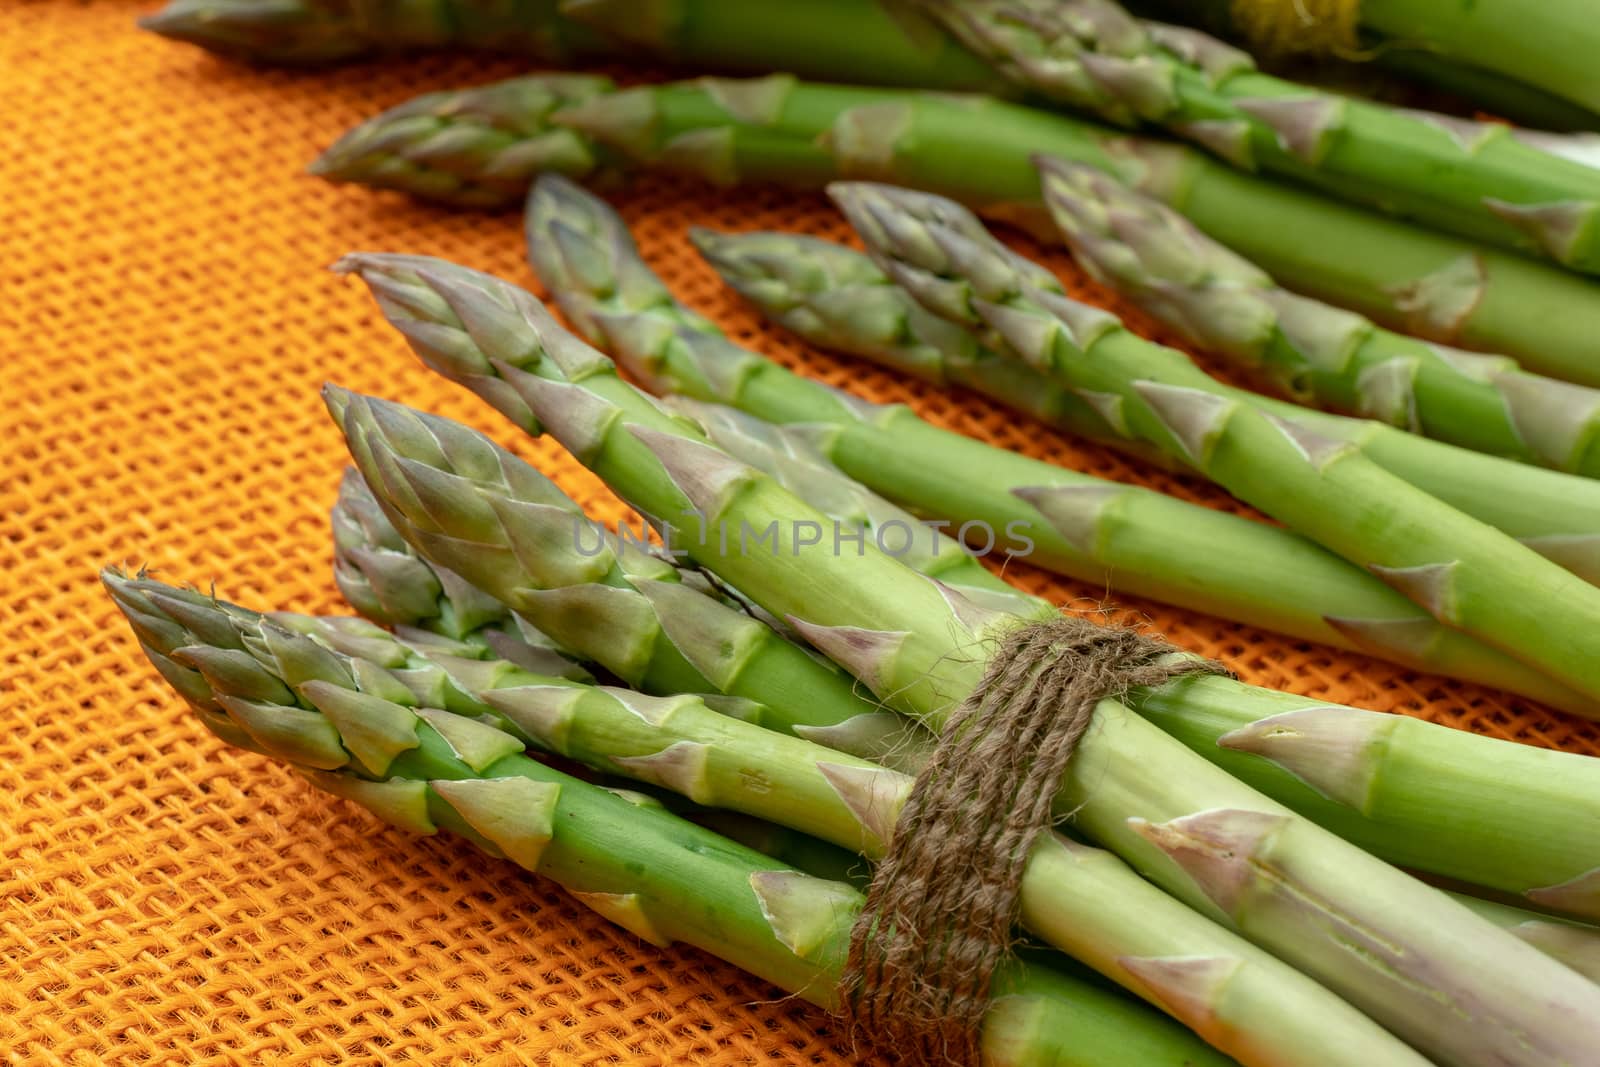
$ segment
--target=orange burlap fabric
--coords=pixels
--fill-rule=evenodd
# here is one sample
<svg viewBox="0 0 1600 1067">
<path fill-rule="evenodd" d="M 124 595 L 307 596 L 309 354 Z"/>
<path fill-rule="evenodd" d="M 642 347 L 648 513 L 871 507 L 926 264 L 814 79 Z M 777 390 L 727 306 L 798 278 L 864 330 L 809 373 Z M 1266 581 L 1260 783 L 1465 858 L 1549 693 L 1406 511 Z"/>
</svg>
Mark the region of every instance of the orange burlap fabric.
<svg viewBox="0 0 1600 1067">
<path fill-rule="evenodd" d="M 303 75 L 245 69 L 134 31 L 138 3 L 13 0 L 0 24 L 0 572 L 0 1052 L 12 1062 L 379 1063 L 410 1056 L 493 1063 L 845 1063 L 850 1052 L 820 1012 L 694 950 L 657 950 L 612 927 L 550 886 L 445 839 L 414 840 L 318 793 L 266 759 L 229 752 L 193 721 L 146 663 L 94 578 L 104 563 L 150 564 L 165 579 L 207 583 L 248 606 L 337 612 L 324 524 L 343 454 L 314 391 L 325 378 L 473 422 L 536 461 L 602 518 L 620 513 L 605 491 L 552 446 L 525 442 L 463 392 L 424 373 L 358 287 L 322 269 L 351 248 L 428 252 L 527 281 L 515 218 L 458 214 L 321 183 L 301 168 L 344 127 L 416 92 L 516 73 L 516 64 L 458 56 Z M 787 227 L 840 237 L 846 228 L 821 199 L 767 191 L 711 193 L 691 184 L 650 179 L 626 193 L 621 205 L 652 261 L 684 297 L 762 351 L 876 399 L 906 399 L 933 420 L 990 441 L 1115 478 L 1142 481 L 1225 508 L 1221 495 L 1068 443 L 977 399 L 941 395 L 871 369 L 816 355 L 760 326 L 691 253 L 684 226 Z M 1475 689 L 1144 602 L 1121 600 L 1180 645 L 1224 660 L 1250 681 L 1528 741 L 1600 753 L 1595 729 Z M 1099 602 L 1104 592 L 1014 567 L 1017 581 L 1062 601 Z M 1055 256 L 1073 287 L 1106 300 Z"/>
</svg>

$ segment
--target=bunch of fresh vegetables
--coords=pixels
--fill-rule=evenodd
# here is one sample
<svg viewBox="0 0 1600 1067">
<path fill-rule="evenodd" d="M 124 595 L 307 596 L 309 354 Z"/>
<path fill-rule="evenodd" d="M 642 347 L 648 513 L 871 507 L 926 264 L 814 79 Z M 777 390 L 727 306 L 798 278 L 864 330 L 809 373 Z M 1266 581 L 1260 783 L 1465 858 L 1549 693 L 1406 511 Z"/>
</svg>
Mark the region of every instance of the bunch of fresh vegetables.
<svg viewBox="0 0 1600 1067">
<path fill-rule="evenodd" d="M 352 458 L 332 518 L 335 581 L 362 619 L 261 612 L 113 568 L 103 578 L 151 662 L 221 740 L 287 762 L 316 785 L 416 834 L 446 831 L 552 880 L 646 942 L 694 944 L 829 1009 L 844 1002 L 865 874 L 912 837 L 901 815 L 964 732 L 949 728 L 1010 636 L 1060 617 L 976 559 L 988 551 L 1117 589 L 1492 686 L 1585 717 L 1600 710 L 1600 375 L 1591 359 L 1600 313 L 1600 172 L 1508 127 L 1345 98 L 1260 73 L 1248 55 L 1196 31 L 1142 20 L 1110 0 L 843 0 L 755 5 L 727 0 L 334 3 L 330 0 L 174 0 L 148 27 L 247 59 L 311 64 L 456 44 L 554 61 L 643 56 L 766 76 L 619 87 L 597 74 L 544 74 L 411 100 L 349 131 L 314 164 L 318 174 L 476 208 L 525 201 L 529 260 L 572 333 L 531 292 L 432 257 L 362 252 L 341 259 L 427 367 L 471 390 L 528 434 L 548 434 L 647 520 L 655 539 L 610 532 L 540 472 L 474 429 L 331 385 L 323 396 Z M 1600 1048 L 1600 839 L 1600 762 L 1269 690 L 1205 670 L 1103 696 L 1054 788 L 1052 821 L 1022 853 L 1014 923 L 1048 950 L 1009 959 L 994 976 L 976 1042 L 985 1064 L 1585 1067 Z M 1278 526 L 1020 457 L 807 379 L 735 344 L 656 277 L 613 208 L 573 182 L 649 170 L 828 190 L 866 251 L 793 234 L 693 232 L 693 243 L 733 289 L 806 342 L 995 399 L 1042 423 L 1211 480 Z M 1218 381 L 1180 351 L 1143 338 L 986 230 L 980 214 L 1065 242 L 1087 271 L 1286 400 Z M 1592 107 L 1571 69 L 1483 47 L 1507 5 L 1432 23 L 1398 0 L 1371 0 L 1359 13 L 1367 32 L 1436 39 L 1441 51 Z M 1206 151 L 1110 128 L 1156 126 Z"/>
</svg>

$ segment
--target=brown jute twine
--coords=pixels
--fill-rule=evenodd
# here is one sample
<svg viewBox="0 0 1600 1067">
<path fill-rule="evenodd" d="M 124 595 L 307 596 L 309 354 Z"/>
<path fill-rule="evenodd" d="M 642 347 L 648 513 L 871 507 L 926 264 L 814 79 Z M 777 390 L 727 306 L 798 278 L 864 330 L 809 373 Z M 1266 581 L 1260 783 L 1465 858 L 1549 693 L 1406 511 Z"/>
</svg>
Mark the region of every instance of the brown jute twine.
<svg viewBox="0 0 1600 1067">
<path fill-rule="evenodd" d="M 982 1019 L 989 1006 L 991 979 L 1013 944 L 1022 875 L 1034 841 L 1054 824 L 1052 806 L 1062 775 L 1100 700 L 1189 673 L 1222 671 L 1218 664 L 1184 655 L 1167 643 L 1122 627 L 1106 627 L 1066 616 L 1018 628 L 999 640 L 979 685 L 951 716 L 931 760 L 917 777 L 853 930 L 839 998 L 846 1023 L 857 1039 L 893 1053 L 908 1063 L 977 1064 Z"/>
</svg>

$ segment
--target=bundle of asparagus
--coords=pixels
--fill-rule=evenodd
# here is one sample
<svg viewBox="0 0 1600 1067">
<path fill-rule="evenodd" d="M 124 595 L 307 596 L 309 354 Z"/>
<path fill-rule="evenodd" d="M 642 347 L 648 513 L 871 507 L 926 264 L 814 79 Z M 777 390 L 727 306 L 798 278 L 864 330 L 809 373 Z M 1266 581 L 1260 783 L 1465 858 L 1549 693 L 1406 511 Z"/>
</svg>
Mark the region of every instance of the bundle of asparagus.
<svg viewBox="0 0 1600 1067">
<path fill-rule="evenodd" d="M 715 529 L 776 529 L 781 550 L 772 556 L 719 548 L 717 536 L 685 543 L 688 553 L 768 609 L 793 620 L 805 635 L 893 705 L 936 722 L 982 668 L 982 636 L 1018 617 L 987 613 L 867 547 L 861 558 L 811 552 L 782 531 L 785 523 L 823 519 L 769 480 L 700 441 L 698 433 L 621 384 L 604 358 L 564 336 L 529 295 L 484 276 L 412 260 L 388 265 L 409 271 L 412 290 L 402 293 L 389 276 L 384 301 L 427 361 L 463 365 L 469 352 L 504 385 L 500 406 L 527 427 L 543 427 L 559 437 L 640 511 L 662 522 L 697 511 Z M 1074 763 L 1062 799 L 1085 832 L 1133 861 L 1172 892 L 1307 970 L 1415 1042 L 1461 1062 L 1483 1062 L 1483 1039 L 1503 1050 L 1507 1034 L 1497 1023 L 1462 1047 L 1456 1010 L 1484 994 L 1433 989 L 1420 1004 L 1404 973 L 1419 965 L 1438 975 L 1437 953 L 1461 952 L 1464 945 L 1505 944 L 1476 918 L 1345 846 L 1172 746 L 1119 704 L 1105 702 Z M 1280 925 L 1289 915 L 1265 904 L 1287 890 L 1298 900 L 1339 900 L 1339 884 L 1359 870 L 1373 880 L 1360 900 L 1320 915 L 1349 937 L 1357 914 L 1363 943 L 1373 936 L 1413 946 L 1392 959 L 1384 949 L 1382 976 L 1320 952 L 1321 934 Z M 1217 678 L 1181 682 L 1184 689 L 1218 686 L 1247 696 L 1249 689 Z M 1215 833 L 1233 842 L 1224 863 L 1202 843 Z M 1557 968 L 1535 983 L 1542 990 L 1565 987 L 1570 972 Z M 1561 1028 L 1510 1022 L 1513 1031 L 1551 1036 Z M 1257 862 L 1270 864 L 1275 875 L 1264 883 L 1247 873 Z M 1397 927 L 1393 909 L 1410 909 L 1413 900 L 1419 911 Z M 1310 858 L 1325 848 L 1341 857 L 1327 866 Z M 1444 934 L 1457 923 L 1469 923 L 1477 932 Z M 367 256 L 362 269 L 371 271 L 383 262 Z"/>
<path fill-rule="evenodd" d="M 1600 306 L 1593 283 L 1530 260 L 1413 227 L 1227 168 L 1188 148 L 1125 136 L 1067 118 L 985 98 L 808 84 L 785 77 L 738 81 L 708 79 L 619 90 L 585 81 L 581 101 L 561 107 L 573 81 L 537 77 L 419 98 L 348 131 L 312 167 L 326 178 L 374 185 L 468 206 L 514 202 L 541 171 L 585 180 L 618 164 L 691 174 L 722 184 L 772 181 L 815 189 L 839 177 L 869 177 L 950 195 L 988 214 L 1029 222 L 1040 233 L 1054 233 L 1038 207 L 1039 183 L 1029 156 L 1042 153 L 1096 166 L 1184 214 L 1206 233 L 1265 268 L 1284 285 L 1433 340 L 1512 354 L 1531 370 L 1600 386 L 1591 340 L 1600 330 Z"/>
<path fill-rule="evenodd" d="M 623 816 L 572 802 L 577 783 L 516 753 L 530 741 L 585 762 L 879 854 L 910 781 L 873 763 L 768 731 L 843 725 L 874 706 L 824 698 L 806 722 L 790 712 L 836 679 L 745 610 L 735 591 L 789 622 L 880 696 L 935 723 L 981 666 L 969 653 L 1010 625 L 1052 615 L 1049 607 L 975 574 L 971 559 L 917 558 L 990 600 L 987 608 L 864 545 L 858 560 L 817 553 L 786 524 L 852 516 L 871 527 L 902 520 L 761 425 L 694 408 L 720 435 L 831 504 L 822 514 L 706 442 L 699 425 L 665 411 L 617 379 L 608 360 L 560 331 L 530 296 L 485 276 L 418 257 L 360 256 L 345 264 L 368 281 L 419 352 L 531 430 L 553 432 L 727 585 L 699 583 L 638 547 L 575 553 L 576 508 L 547 481 L 484 438 L 443 420 L 332 389 L 328 400 L 367 482 L 347 481 L 338 512 L 338 574 L 354 599 L 410 636 L 404 642 L 348 622 L 253 614 L 148 583 L 107 576 L 153 661 L 226 740 L 309 767 L 318 783 L 414 830 L 452 829 L 494 852 L 574 884 L 583 900 L 650 940 L 698 943 L 827 1004 L 836 967 L 851 890 L 807 879 L 844 918 L 825 928 L 803 907 L 804 938 L 767 897 L 759 872 L 783 869 L 740 853 L 742 883 L 699 867 L 686 874 L 717 884 L 706 915 L 753 911 L 762 921 L 715 927 L 699 913 L 664 915 L 681 884 L 640 876 L 635 852 L 598 867 L 586 852 L 589 821 Z M 1038 846 L 1024 889 L 1022 918 L 1031 928 L 1169 1012 L 1244 1064 L 1424 1062 L 1338 999 L 1342 997 L 1443 1062 L 1576 1062 L 1595 990 L 1538 948 L 1584 963 L 1594 945 L 1587 931 L 1481 903 L 1468 905 L 1421 886 L 1194 757 L 1108 700 L 1070 769 L 1060 801 L 1082 831 L 1141 868 L 1186 905 L 1153 889 L 1109 854 L 1056 837 Z M 995 1062 L 1056 1062 L 1051 979 L 1006 971 L 996 1005 L 1024 1001 L 1024 1023 L 983 1040 Z M 1137 1031 L 1117 1062 L 1204 1062 L 1177 1037 L 1122 1007 L 1118 1025 Z M 1211 702 L 1249 705 L 1252 691 L 1222 678 L 1190 678 L 1140 695 L 1194 710 Z M 702 508 L 709 528 L 771 531 L 773 556 L 681 537 L 685 504 Z M 663 696 L 587 687 L 558 650 L 572 650 Z M 1403 803 L 1348 818 L 1382 836 L 1416 814 Z M 1581 908 L 1590 889 L 1580 879 L 1534 898 Z M 1503 997 L 1492 976 L 1514 972 L 1540 995 Z M 709 849 L 705 831 L 670 823 L 678 847 Z M 1559 838 L 1535 838 L 1528 854 L 1561 864 Z M 1437 774 L 1425 736 L 1411 748 L 1422 774 Z M 1353 962 L 1343 946 L 1353 935 L 1369 941 L 1374 957 Z M 745 698 L 731 706 L 688 694 L 707 687 Z M 516 662 L 536 652 L 563 669 L 554 674 Z M 1208 842 L 1218 834 L 1237 858 L 1220 866 Z M 845 575 L 869 579 L 850 593 Z"/>
<path fill-rule="evenodd" d="M 480 719 L 494 712 L 455 680 L 470 661 L 426 661 L 379 629 L 351 626 L 354 620 L 259 614 L 195 593 L 110 570 L 103 579 L 151 660 L 212 730 L 227 743 L 286 761 L 320 789 L 355 802 L 395 827 L 421 835 L 447 830 L 486 852 L 551 878 L 599 914 L 654 945 L 693 944 L 808 1000 L 830 1007 L 860 894 L 848 885 L 804 874 L 634 797 L 590 784 L 523 754 L 524 742 Z M 1089 1067 L 1110 1062 L 1166 1067 L 1228 1063 L 1176 1025 L 1097 985 L 1041 966 L 1017 964 L 1001 972 L 981 1037 L 985 1063 Z M 558 687 L 564 692 L 605 694 L 501 663 L 491 664 L 524 693 Z"/>
<path fill-rule="evenodd" d="M 1390 861 L 1503 890 L 1600 918 L 1600 900 L 1591 901 L 1581 880 L 1600 844 L 1567 824 L 1573 807 L 1600 806 L 1587 782 L 1593 766 L 1587 758 L 1500 743 L 1440 727 L 1232 685 L 1194 682 L 1171 702 L 1152 692 L 1132 705 L 1206 757 L 1271 795 Z M 495 458 L 495 479 L 469 478 L 419 426 L 433 426 L 463 442 L 475 436 L 378 401 L 357 398 L 353 423 L 347 395 L 334 391 L 331 400 L 364 466 L 373 471 L 383 513 L 392 515 L 434 566 L 468 561 L 499 535 L 423 536 L 403 518 L 416 483 L 433 486 L 433 513 L 451 517 L 492 510 L 503 516 L 531 510 L 533 502 L 509 485 L 549 486 L 527 466 L 483 439 L 471 447 Z M 828 692 L 829 674 L 774 668 L 775 660 L 758 652 L 773 645 L 687 621 L 709 615 L 695 600 L 659 604 L 657 622 L 698 663 L 697 646 L 737 648 L 717 677 L 734 679 L 737 689 L 717 687 L 750 701 L 742 717 L 840 749 L 917 766 L 927 743 L 920 731 L 892 730 L 873 706 L 840 698 L 817 700 L 786 714 L 781 709 L 816 692 Z M 360 271 L 407 335 L 448 341 L 457 370 L 468 356 L 488 367 L 491 356 L 443 305 L 424 323 L 395 310 L 429 303 L 428 289 L 407 272 L 440 268 L 412 258 L 378 260 L 367 257 Z M 567 601 L 584 603 L 582 654 L 604 667 L 626 669 L 612 635 L 638 627 L 626 598 L 599 595 L 606 587 L 585 583 L 568 588 Z M 861 502 L 861 492 L 813 465 L 789 482 L 819 496 L 830 519 L 845 522 L 880 505 Z M 985 605 L 1024 615 L 1045 615 L 1050 607 L 989 578 L 951 586 Z M 975 566 L 965 554 L 950 550 L 902 555 L 902 560 L 945 581 Z M 512 534 L 511 540 L 539 553 L 518 571 L 551 571 L 575 555 L 567 543 Z M 762 447 L 749 423 L 717 434 L 748 455 Z M 1486 804 L 1506 779 L 1545 782 L 1549 792 L 1527 790 Z M 1435 805 L 1479 814 L 1441 828 L 1429 812 Z M 534 578 L 515 575 L 499 581 L 513 596 Z M 486 280 L 458 269 L 450 273 L 455 285 Z M 663 696 L 675 690 L 640 675 L 643 686 Z M 526 420 L 508 392 L 500 408 Z M 1330 747 L 1350 752 L 1346 759 L 1324 760 Z M 626 390 L 610 380 L 599 384 L 626 398 Z M 798 465 L 767 456 L 794 476 Z M 402 481 L 381 472 L 403 469 L 412 473 Z M 766 547 L 747 538 L 746 547 L 759 554 Z M 1550 891 L 1577 878 L 1575 890 Z M 437 352 L 422 350 L 437 369 Z"/>
<path fill-rule="evenodd" d="M 1412 719 L 1320 706 L 1284 712 L 1253 724 L 1235 703 L 1211 709 L 1194 700 L 1165 703 L 1145 699 L 1134 708 L 1243 780 L 1385 859 L 1511 892 L 1549 874 L 1581 867 L 1596 847 L 1567 827 L 1571 811 L 1593 807 L 1591 760 L 1499 742 Z M 825 500 L 845 510 L 820 509 L 839 521 L 859 521 L 865 529 L 896 520 L 894 507 L 813 458 L 787 450 L 792 442 L 771 440 L 770 426 L 716 405 L 689 404 L 716 443 L 769 467 L 809 503 Z M 1455 897 L 1462 903 L 1590 977 L 1600 976 L 1600 931 L 1469 896 Z M 359 477 L 347 478 L 334 515 L 335 529 L 343 528 L 340 572 L 348 576 L 350 549 L 377 549 L 390 563 L 402 556 L 410 568 L 434 568 L 401 540 Z M 840 747 L 825 728 L 786 725 L 749 701 L 737 707 L 699 696 L 721 714 Z M 380 608 L 375 619 L 403 633 L 434 618 L 457 614 L 447 593 L 437 600 L 418 599 L 421 616 Z M 784 839 L 784 858 L 814 872 L 840 873 L 838 857 L 820 859 L 810 836 Z M 1375 758 L 1365 770 L 1345 776 L 1327 753 L 1341 749 L 1340 734 L 1367 748 Z M 1512 806 L 1492 798 L 1499 782 L 1543 782 L 1544 788 Z M 477 666 L 470 675 L 477 688 L 504 688 L 523 675 Z M 911 737 L 888 755 L 901 766 L 916 767 L 926 746 Z M 932 554 L 913 557 L 924 574 L 955 569 Z M 728 794 L 741 807 L 769 802 L 765 788 L 747 797 L 742 789 Z M 429 639 L 419 650 L 436 661 L 459 650 Z M 648 775 L 645 763 L 622 768 L 608 762 L 597 769 Z M 807 808 L 775 815 L 787 820 L 808 820 L 820 809 Z M 1446 828 L 1438 824 L 1440 809 L 1458 814 Z M 355 528 L 371 534 L 361 545 L 350 534 Z M 480 603 L 486 596 L 471 589 L 463 595 Z M 348 512 L 360 509 L 364 519 L 352 525 Z M 546 674 L 544 663 L 517 665 Z M 386 652 L 379 660 L 399 663 L 400 657 Z M 1423 841 L 1426 853 L 1404 843 Z M 468 677 L 458 664 L 452 679 Z M 418 651 L 414 633 L 406 643 Z"/>
</svg>

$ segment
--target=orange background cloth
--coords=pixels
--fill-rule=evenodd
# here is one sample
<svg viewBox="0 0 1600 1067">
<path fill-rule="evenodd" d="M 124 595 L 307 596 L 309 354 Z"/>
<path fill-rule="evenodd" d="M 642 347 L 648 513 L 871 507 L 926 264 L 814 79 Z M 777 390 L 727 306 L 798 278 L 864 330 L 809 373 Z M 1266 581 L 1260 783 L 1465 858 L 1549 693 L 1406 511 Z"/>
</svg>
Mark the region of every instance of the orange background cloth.
<svg viewBox="0 0 1600 1067">
<path fill-rule="evenodd" d="M 149 565 L 165 580 L 197 583 L 254 609 L 342 610 L 330 573 L 326 514 L 345 458 L 316 393 L 324 379 L 471 422 L 533 460 L 603 519 L 622 514 L 612 497 L 550 442 L 528 442 L 463 391 L 423 371 L 359 286 L 324 270 L 342 252 L 359 249 L 433 253 L 531 285 L 515 215 L 467 215 L 320 182 L 302 168 L 344 128 L 417 92 L 513 75 L 516 62 L 443 56 L 309 74 L 247 69 L 134 30 L 135 3 L 23 0 L 0 18 L 0 351 L 5 357 L 0 410 L 0 707 L 0 1047 L 18 1062 L 384 1062 L 407 1056 L 509 1063 L 841 1063 L 851 1058 L 822 1013 L 694 950 L 658 950 L 607 924 L 551 885 L 445 838 L 414 839 L 322 794 L 268 759 L 228 751 L 189 715 L 146 662 L 95 577 L 103 564 Z M 821 198 L 767 190 L 713 192 L 689 182 L 648 178 L 616 197 L 650 260 L 682 296 L 753 347 L 876 400 L 906 400 L 937 423 L 1067 465 L 1231 507 L 1221 494 L 1070 443 L 976 398 L 943 395 L 855 363 L 823 357 L 762 326 L 691 252 L 684 227 L 787 228 L 842 238 L 846 227 Z M 1600 753 L 1595 729 L 1476 688 L 1128 598 L 1119 602 L 1191 649 L 1225 659 L 1251 682 L 1543 744 Z M 1015 566 L 1015 579 L 1060 601 L 1099 602 L 1105 592 Z M 1069 286 L 1110 307 L 1117 303 L 1053 255 Z"/>
</svg>

